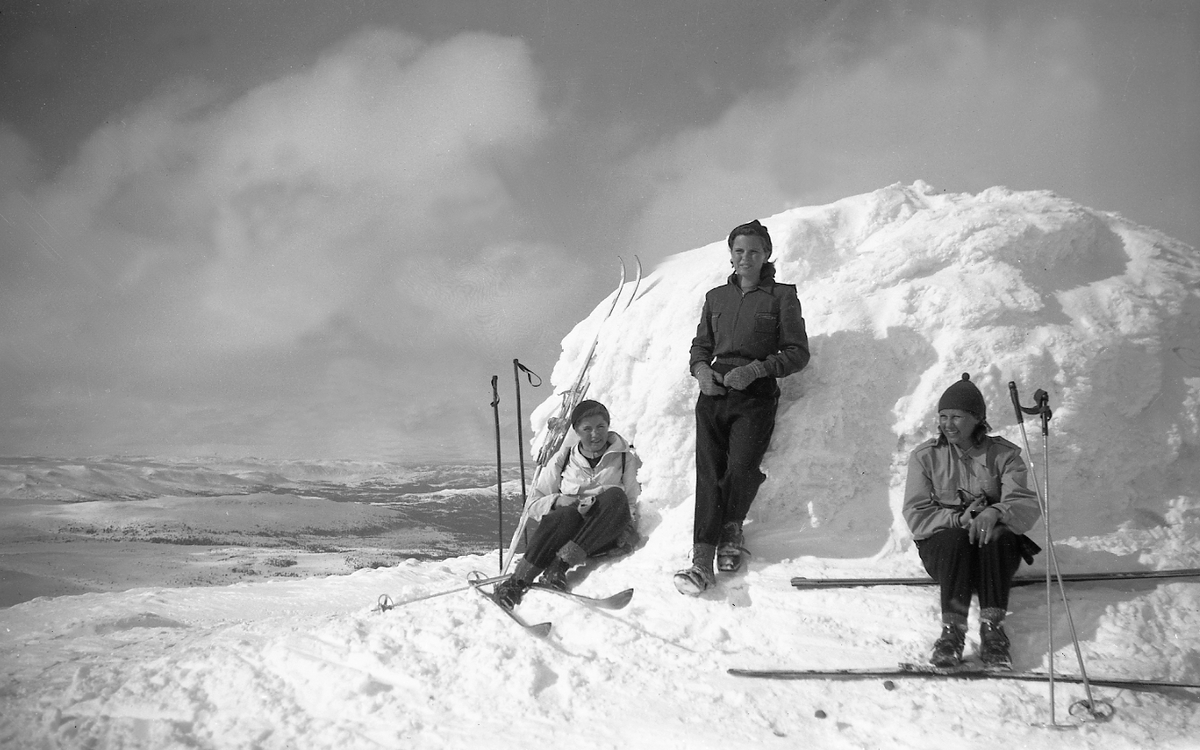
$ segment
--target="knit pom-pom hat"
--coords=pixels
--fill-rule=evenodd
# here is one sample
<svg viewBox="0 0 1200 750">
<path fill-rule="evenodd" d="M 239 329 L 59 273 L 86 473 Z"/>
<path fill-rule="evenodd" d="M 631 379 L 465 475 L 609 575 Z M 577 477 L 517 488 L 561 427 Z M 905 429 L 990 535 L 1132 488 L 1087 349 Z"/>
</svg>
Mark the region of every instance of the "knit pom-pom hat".
<svg viewBox="0 0 1200 750">
<path fill-rule="evenodd" d="M 937 408 L 939 412 L 946 409 L 954 409 L 964 411 L 972 414 L 982 421 L 986 419 L 986 404 L 981 392 L 970 380 L 969 373 L 963 373 L 961 379 L 946 389 L 939 400 Z"/>
</svg>

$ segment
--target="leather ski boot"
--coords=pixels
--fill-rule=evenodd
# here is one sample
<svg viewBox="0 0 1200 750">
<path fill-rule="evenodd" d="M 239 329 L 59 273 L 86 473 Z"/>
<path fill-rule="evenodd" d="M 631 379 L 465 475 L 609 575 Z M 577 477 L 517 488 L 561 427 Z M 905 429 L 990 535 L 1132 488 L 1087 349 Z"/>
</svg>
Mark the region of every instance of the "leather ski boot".
<svg viewBox="0 0 1200 750">
<path fill-rule="evenodd" d="M 692 561 L 692 566 L 675 574 L 673 581 L 678 591 L 683 594 L 691 596 L 697 596 L 715 584 L 716 580 L 713 566 L 716 549 L 715 545 L 707 544 L 695 544 L 693 548 Z"/>
</svg>

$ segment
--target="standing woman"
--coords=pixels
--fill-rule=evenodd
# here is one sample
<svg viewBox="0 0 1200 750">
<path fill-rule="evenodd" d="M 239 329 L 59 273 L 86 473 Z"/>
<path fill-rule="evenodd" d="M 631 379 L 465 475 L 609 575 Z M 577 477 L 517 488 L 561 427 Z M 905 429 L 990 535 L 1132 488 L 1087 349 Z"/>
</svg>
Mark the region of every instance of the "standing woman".
<svg viewBox="0 0 1200 750">
<path fill-rule="evenodd" d="M 1017 446 L 1001 437 L 989 436 L 985 400 L 966 372 L 961 380 L 948 387 L 938 402 L 938 436 L 915 448 L 909 458 L 903 513 L 914 538 L 923 566 L 940 587 L 942 633 L 933 646 L 930 662 L 938 667 L 952 667 L 962 662 L 968 614 L 973 595 L 978 595 L 980 610 L 980 657 L 985 667 L 1011 668 L 1010 642 L 1003 628 L 1013 578 L 1023 558 L 1030 564 L 1040 548 L 1025 535 L 1041 516 L 1037 497 L 1027 486 L 1027 469 Z"/>
<path fill-rule="evenodd" d="M 540 520 L 526 551 L 509 578 L 496 586 L 496 599 L 509 610 L 518 604 L 539 574 L 543 583 L 565 591 L 568 587 L 566 573 L 572 566 L 583 563 L 588 557 L 615 551 L 628 552 L 640 540 L 637 531 L 637 500 L 641 488 L 636 475 L 641 462 L 630 444 L 617 433 L 609 430 L 610 418 L 607 408 L 595 400 L 584 400 L 575 407 L 570 415 L 571 425 L 579 439 L 576 444 L 563 446 L 552 458 L 532 489 L 526 512 L 530 519 Z"/>
<path fill-rule="evenodd" d="M 757 220 L 734 228 L 727 239 L 733 272 L 724 284 L 709 291 L 690 352 L 690 370 L 701 391 L 696 404 L 696 499 L 691 567 L 677 573 L 673 580 L 679 592 L 695 596 L 715 584 L 714 556 L 719 556 L 719 570 L 733 572 L 741 568 L 744 546 L 742 526 L 761 483 L 766 479 L 759 466 L 771 440 L 780 390 L 775 380 L 802 370 L 810 359 L 805 325 L 795 286 L 774 281 L 775 266 L 769 262 L 773 246 L 767 228 Z"/>
</svg>

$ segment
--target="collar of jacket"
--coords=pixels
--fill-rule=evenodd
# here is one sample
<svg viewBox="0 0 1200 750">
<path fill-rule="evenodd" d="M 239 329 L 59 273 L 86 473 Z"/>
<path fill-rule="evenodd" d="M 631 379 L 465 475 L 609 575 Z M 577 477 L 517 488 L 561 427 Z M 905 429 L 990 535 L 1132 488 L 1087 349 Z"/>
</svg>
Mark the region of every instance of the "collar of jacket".
<svg viewBox="0 0 1200 750">
<path fill-rule="evenodd" d="M 620 435 L 613 431 L 609 432 L 610 441 L 602 453 L 601 457 L 610 453 L 617 453 L 626 452 L 630 449 L 627 441 Z M 583 457 L 580 443 L 576 442 L 572 448 L 575 453 Z"/>
<path fill-rule="evenodd" d="M 956 454 L 963 460 L 969 460 L 977 456 L 986 455 L 989 447 L 992 441 L 990 435 L 985 435 L 980 438 L 979 442 L 973 444 L 964 449 L 952 445 L 946 440 L 944 435 L 940 434 L 935 444 L 938 447 L 946 447 L 951 449 L 952 454 Z"/>
<path fill-rule="evenodd" d="M 761 277 L 756 287 L 746 291 L 747 293 L 757 289 L 761 289 L 769 293 L 772 292 L 775 282 L 773 274 L 767 275 L 765 274 Z M 737 273 L 733 272 L 728 278 L 726 282 L 740 290 L 740 284 Z"/>
</svg>

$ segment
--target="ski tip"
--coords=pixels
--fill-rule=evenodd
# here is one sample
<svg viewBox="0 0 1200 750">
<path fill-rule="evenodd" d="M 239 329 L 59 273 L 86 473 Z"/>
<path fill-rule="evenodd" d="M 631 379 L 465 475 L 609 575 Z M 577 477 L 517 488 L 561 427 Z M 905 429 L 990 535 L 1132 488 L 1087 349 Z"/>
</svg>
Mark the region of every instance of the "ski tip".
<svg viewBox="0 0 1200 750">
<path fill-rule="evenodd" d="M 538 637 L 547 637 L 550 635 L 552 628 L 552 623 L 548 622 L 543 622 L 541 623 L 533 624 L 527 626 L 527 630 L 532 634 Z"/>
<path fill-rule="evenodd" d="M 630 588 L 613 595 L 610 599 L 613 608 L 618 609 L 625 607 L 629 604 L 633 596 L 634 592 L 634 588 Z"/>
</svg>

